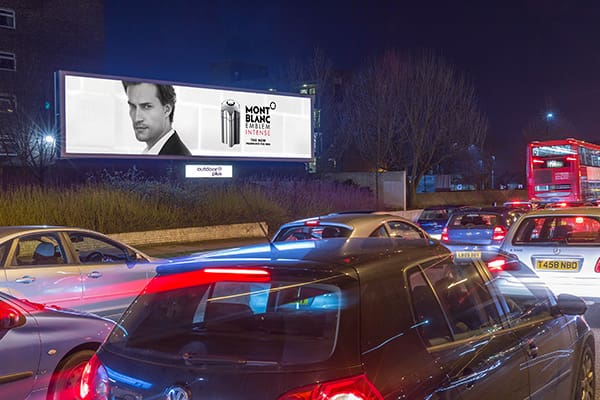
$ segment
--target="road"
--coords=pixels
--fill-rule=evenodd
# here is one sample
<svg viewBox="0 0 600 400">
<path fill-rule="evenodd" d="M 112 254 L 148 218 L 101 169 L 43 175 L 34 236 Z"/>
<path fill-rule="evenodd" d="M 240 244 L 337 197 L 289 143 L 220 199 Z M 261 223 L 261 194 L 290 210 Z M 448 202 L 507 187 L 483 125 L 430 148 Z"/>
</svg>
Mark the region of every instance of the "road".
<svg viewBox="0 0 600 400">
<path fill-rule="evenodd" d="M 151 248 L 141 248 L 141 250 L 152 256 L 161 257 L 171 257 L 189 254 L 195 252 L 205 251 L 218 249 L 241 246 L 249 244 L 266 243 L 265 238 L 255 238 L 251 239 L 246 239 L 233 242 L 228 240 L 224 241 L 215 241 L 199 243 L 179 244 L 159 246 L 155 246 Z M 600 370 L 600 305 L 596 305 L 589 308 L 585 315 L 586 320 L 592 329 L 596 338 L 595 345 L 595 350 L 596 358 L 595 363 L 596 379 L 595 384 L 596 388 L 595 393 L 595 400 L 600 400 L 600 379 L 598 379 L 598 373 Z"/>
</svg>

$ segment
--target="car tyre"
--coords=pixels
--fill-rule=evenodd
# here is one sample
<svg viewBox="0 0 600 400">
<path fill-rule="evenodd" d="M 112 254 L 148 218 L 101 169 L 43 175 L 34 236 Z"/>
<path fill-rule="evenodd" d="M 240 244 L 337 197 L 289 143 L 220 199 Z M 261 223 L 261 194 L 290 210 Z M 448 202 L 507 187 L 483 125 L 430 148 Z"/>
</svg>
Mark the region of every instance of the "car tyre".
<svg viewBox="0 0 600 400">
<path fill-rule="evenodd" d="M 87 362 L 95 353 L 93 350 L 82 350 L 68 356 L 60 362 L 52 376 L 47 398 L 48 400 L 75 399 L 79 398 L 79 387 L 83 370 Z"/>
<path fill-rule="evenodd" d="M 584 347 L 580 361 L 576 379 L 577 379 L 577 384 L 573 399 L 576 400 L 595 400 L 595 374 L 594 370 L 595 362 L 595 355 L 588 341 Z"/>
</svg>

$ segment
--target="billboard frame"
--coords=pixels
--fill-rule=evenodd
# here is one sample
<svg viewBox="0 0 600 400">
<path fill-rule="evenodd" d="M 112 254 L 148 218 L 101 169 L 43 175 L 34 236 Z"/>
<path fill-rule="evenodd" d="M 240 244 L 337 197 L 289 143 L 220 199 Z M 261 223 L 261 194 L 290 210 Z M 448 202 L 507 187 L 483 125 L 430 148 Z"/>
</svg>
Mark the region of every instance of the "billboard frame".
<svg viewBox="0 0 600 400">
<path fill-rule="evenodd" d="M 314 100 L 313 96 L 298 93 L 280 92 L 265 90 L 259 90 L 211 85 L 196 84 L 187 82 L 171 81 L 147 78 L 134 77 L 122 75 L 108 75 L 64 70 L 55 71 L 55 103 L 57 107 L 56 117 L 60 130 L 59 151 L 59 159 L 76 159 L 80 158 L 113 159 L 180 160 L 192 162 L 197 161 L 248 161 L 299 162 L 309 162 L 314 160 Z M 113 80 L 170 85 L 191 88 L 196 88 L 221 91 L 226 91 L 263 95 L 304 99 L 309 100 L 309 127 L 310 135 L 309 139 L 310 153 L 307 157 L 281 157 L 257 156 L 253 155 L 245 156 L 237 154 L 233 155 L 204 155 L 192 154 L 191 156 L 171 155 L 123 154 L 99 153 L 75 153 L 66 151 L 67 136 L 66 138 L 66 87 L 65 82 L 67 76 Z"/>
</svg>

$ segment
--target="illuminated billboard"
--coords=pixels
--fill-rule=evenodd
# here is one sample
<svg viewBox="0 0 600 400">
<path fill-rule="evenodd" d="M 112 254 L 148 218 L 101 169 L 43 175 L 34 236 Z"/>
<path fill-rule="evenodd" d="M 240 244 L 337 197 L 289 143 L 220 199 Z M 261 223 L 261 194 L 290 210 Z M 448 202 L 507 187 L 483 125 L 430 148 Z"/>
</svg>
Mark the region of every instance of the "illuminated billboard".
<svg viewBox="0 0 600 400">
<path fill-rule="evenodd" d="M 93 75 L 74 72 L 61 71 L 58 75 L 61 123 L 61 156 L 65 158 L 74 157 L 168 158 L 247 159 L 289 161 L 310 161 L 313 155 L 312 140 L 312 104 L 309 96 L 198 86 L 188 84 L 123 77 Z"/>
</svg>

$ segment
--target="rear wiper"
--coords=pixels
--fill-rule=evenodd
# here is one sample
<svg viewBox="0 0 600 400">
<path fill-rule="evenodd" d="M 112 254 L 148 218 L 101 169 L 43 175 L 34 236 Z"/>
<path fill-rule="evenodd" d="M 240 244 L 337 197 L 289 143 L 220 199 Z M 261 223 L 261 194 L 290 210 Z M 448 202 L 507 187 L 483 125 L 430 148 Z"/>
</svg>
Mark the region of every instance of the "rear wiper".
<svg viewBox="0 0 600 400">
<path fill-rule="evenodd" d="M 198 363 L 202 364 L 223 365 L 246 366 L 279 366 L 278 362 L 272 361 L 248 360 L 238 358 L 234 357 L 214 356 L 208 356 L 204 354 L 192 353 L 183 353 L 182 358 L 188 363 Z"/>
</svg>

